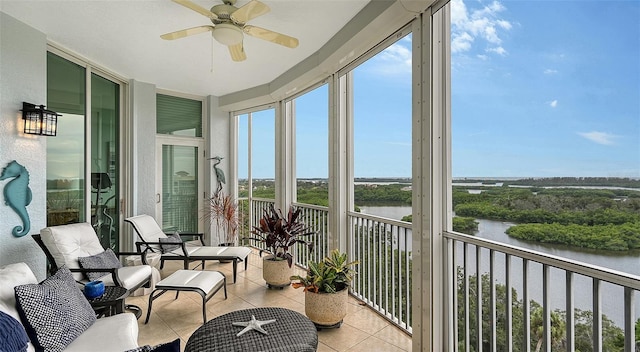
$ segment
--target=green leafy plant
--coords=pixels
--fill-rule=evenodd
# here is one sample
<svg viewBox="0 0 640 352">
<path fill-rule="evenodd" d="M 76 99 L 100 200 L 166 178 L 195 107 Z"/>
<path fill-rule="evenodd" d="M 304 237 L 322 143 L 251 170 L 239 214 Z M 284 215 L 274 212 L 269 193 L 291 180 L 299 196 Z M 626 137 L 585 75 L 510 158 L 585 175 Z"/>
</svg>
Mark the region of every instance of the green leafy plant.
<svg viewBox="0 0 640 352">
<path fill-rule="evenodd" d="M 294 288 L 304 287 L 304 291 L 309 291 L 317 293 L 335 293 L 347 287 L 357 272 L 352 267 L 360 263 L 357 261 L 348 262 L 347 253 L 341 253 L 335 248 L 329 255 L 319 262 L 310 261 L 306 276 L 304 277 L 297 275 L 291 276 L 290 280 L 296 280 L 300 281 L 292 284 Z"/>
<path fill-rule="evenodd" d="M 251 233 L 257 236 L 249 238 L 264 243 L 267 247 L 266 251 L 272 254 L 275 260 L 287 260 L 290 268 L 293 263 L 293 257 L 289 251 L 291 247 L 297 243 L 305 244 L 311 251 L 313 248 L 313 242 L 301 238 L 312 235 L 316 232 L 308 227 L 299 219 L 300 209 L 295 209 L 291 206 L 285 218 L 280 210 L 276 210 L 274 206 L 270 205 L 269 209 L 265 209 L 262 217 L 258 226 L 254 226 Z"/>
</svg>

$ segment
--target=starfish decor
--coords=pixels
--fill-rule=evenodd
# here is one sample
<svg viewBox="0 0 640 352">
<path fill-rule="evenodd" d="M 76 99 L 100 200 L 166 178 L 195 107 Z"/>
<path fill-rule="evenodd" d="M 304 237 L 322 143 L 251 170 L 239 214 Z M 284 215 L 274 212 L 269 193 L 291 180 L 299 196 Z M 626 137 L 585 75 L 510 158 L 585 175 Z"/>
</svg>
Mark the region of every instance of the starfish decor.
<svg viewBox="0 0 640 352">
<path fill-rule="evenodd" d="M 245 328 L 239 332 L 236 336 L 240 336 L 247 332 L 251 330 L 255 330 L 263 334 L 269 334 L 261 326 L 264 325 L 275 322 L 275 319 L 263 321 L 257 320 L 253 314 L 251 320 L 247 322 L 233 322 L 232 325 L 235 326 L 241 326 Z"/>
</svg>

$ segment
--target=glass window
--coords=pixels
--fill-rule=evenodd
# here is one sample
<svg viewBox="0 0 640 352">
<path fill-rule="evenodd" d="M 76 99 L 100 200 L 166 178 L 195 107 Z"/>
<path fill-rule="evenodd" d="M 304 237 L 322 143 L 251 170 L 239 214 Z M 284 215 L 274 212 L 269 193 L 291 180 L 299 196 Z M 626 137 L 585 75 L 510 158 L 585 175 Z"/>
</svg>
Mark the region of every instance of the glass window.
<svg viewBox="0 0 640 352">
<path fill-rule="evenodd" d="M 296 172 L 297 182 L 297 202 L 302 203 L 328 206 L 328 107 L 328 85 L 325 84 L 294 99 L 295 137 Z"/>
<path fill-rule="evenodd" d="M 451 72 L 452 160 L 453 230 L 527 249 L 640 276 L 638 261 L 640 225 L 640 71 L 640 3 L 631 1 L 594 2 L 590 1 L 550 1 L 541 7 L 537 1 L 481 2 L 457 0 L 451 2 Z M 604 350 L 622 350 L 625 309 L 622 303 L 622 288 L 602 284 L 602 333 Z M 591 350 L 592 280 L 579 276 L 573 282 L 575 313 L 575 350 Z M 565 324 L 565 273 L 553 269 L 549 274 L 553 287 L 548 299 L 559 324 Z M 512 278 L 515 288 L 513 296 L 514 306 L 522 303 L 522 281 L 519 261 L 514 261 Z M 541 291 L 532 289 L 529 298 L 533 307 L 543 302 Z M 540 265 L 529 267 L 529 277 L 542 278 Z M 553 335 L 551 350 L 564 343 Z M 498 271 L 494 280 L 503 284 L 506 278 Z M 513 332 L 520 332 L 518 319 L 514 317 Z M 483 271 L 490 266 L 482 261 Z"/>
<path fill-rule="evenodd" d="M 412 214 L 411 203 L 412 147 L 412 118 L 411 33 L 388 47 L 353 70 L 353 107 L 354 183 L 354 196 L 355 208 L 364 213 L 400 220 Z"/>
<path fill-rule="evenodd" d="M 275 199 L 275 109 L 269 109 L 251 113 L 251 152 L 250 156 L 251 164 L 251 174 L 253 190 L 253 197 L 271 199 Z"/>
<path fill-rule="evenodd" d="M 85 68 L 71 62 L 51 53 L 47 53 L 47 108 L 63 115 L 58 118 L 57 136 L 47 138 L 47 226 L 51 226 L 88 221 L 84 212 L 86 199 L 84 190 L 85 172 Z"/>
<path fill-rule="evenodd" d="M 119 233 L 118 221 L 119 205 L 118 198 L 119 190 L 118 186 L 119 156 L 119 114 L 120 104 L 119 100 L 120 88 L 118 84 L 92 73 L 91 78 L 91 185 L 92 223 L 104 248 L 111 248 L 118 251 Z"/>
<path fill-rule="evenodd" d="M 202 101 L 172 96 L 161 94 L 157 94 L 157 98 L 156 102 L 157 106 L 157 133 L 190 137 L 202 137 Z"/>
</svg>

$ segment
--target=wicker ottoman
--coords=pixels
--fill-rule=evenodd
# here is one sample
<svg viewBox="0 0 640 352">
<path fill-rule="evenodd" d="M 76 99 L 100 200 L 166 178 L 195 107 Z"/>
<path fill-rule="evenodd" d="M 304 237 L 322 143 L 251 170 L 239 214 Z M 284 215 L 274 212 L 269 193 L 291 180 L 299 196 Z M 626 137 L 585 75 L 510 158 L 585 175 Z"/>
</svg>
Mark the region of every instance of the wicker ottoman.
<svg viewBox="0 0 640 352">
<path fill-rule="evenodd" d="M 189 339 L 185 348 L 185 352 L 208 352 L 219 351 L 229 352 L 233 351 L 244 352 L 248 351 L 309 352 L 316 351 L 318 343 L 317 331 L 315 325 L 305 316 L 289 309 L 272 307 L 256 308 L 235 311 L 222 315 L 211 320 L 196 330 Z M 262 321 L 274 319 L 277 321 L 261 326 L 267 331 L 266 335 L 254 330 L 249 331 L 239 336 L 235 336 L 244 328 L 231 325 L 235 322 L 249 322 L 253 317 Z"/>
</svg>

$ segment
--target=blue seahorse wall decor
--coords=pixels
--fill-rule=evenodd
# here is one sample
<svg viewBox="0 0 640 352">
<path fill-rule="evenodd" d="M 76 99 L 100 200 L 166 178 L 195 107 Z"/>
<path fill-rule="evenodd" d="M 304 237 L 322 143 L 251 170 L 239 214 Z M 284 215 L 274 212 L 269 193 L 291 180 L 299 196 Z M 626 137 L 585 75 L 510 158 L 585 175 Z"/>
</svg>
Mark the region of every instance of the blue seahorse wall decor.
<svg viewBox="0 0 640 352">
<path fill-rule="evenodd" d="M 19 216 L 23 223 L 23 226 L 15 226 L 12 231 L 12 234 L 17 237 L 21 237 L 27 234 L 30 230 L 30 219 L 26 208 L 30 203 L 32 199 L 32 193 L 29 187 L 29 174 L 25 167 L 21 165 L 14 160 L 9 163 L 2 171 L 0 175 L 0 180 L 14 178 L 4 186 L 4 192 L 5 204 L 12 208 Z"/>
</svg>

